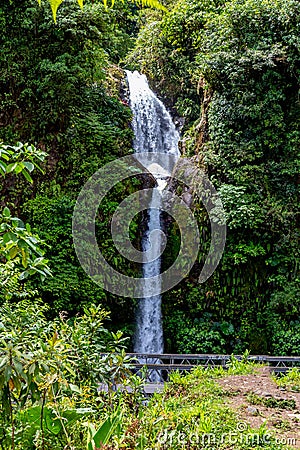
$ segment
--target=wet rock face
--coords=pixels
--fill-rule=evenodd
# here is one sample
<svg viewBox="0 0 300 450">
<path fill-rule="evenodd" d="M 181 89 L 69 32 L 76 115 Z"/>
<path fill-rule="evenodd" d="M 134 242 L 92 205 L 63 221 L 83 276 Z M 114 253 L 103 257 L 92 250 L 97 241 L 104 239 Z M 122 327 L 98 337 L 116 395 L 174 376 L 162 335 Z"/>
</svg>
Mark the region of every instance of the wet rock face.
<svg viewBox="0 0 300 450">
<path fill-rule="evenodd" d="M 152 188 L 156 186 L 157 182 L 154 176 L 149 172 L 150 173 L 144 174 L 140 176 L 142 180 L 143 189 L 148 189 Z"/>
<path fill-rule="evenodd" d="M 127 79 L 126 73 L 127 72 L 123 71 L 123 77 L 120 81 L 120 85 L 119 89 L 120 97 L 123 101 L 124 102 L 129 105 L 130 99 L 130 92 Z"/>
<path fill-rule="evenodd" d="M 193 197 L 192 193 L 188 187 L 185 192 L 182 193 L 181 197 L 183 201 L 187 204 L 187 206 L 191 208 L 193 204 Z"/>
<path fill-rule="evenodd" d="M 206 175 L 200 163 L 199 165 L 199 158 L 200 157 L 196 156 L 192 158 L 180 158 L 176 163 L 172 176 L 168 184 L 168 189 L 172 192 L 181 197 L 188 207 L 192 209 L 195 207 L 194 198 L 194 194 L 199 183 L 203 187 L 207 186 Z M 176 178 L 177 174 L 179 178 L 187 180 L 188 185 L 182 185 Z M 197 183 L 197 186 L 194 184 Z"/>
</svg>

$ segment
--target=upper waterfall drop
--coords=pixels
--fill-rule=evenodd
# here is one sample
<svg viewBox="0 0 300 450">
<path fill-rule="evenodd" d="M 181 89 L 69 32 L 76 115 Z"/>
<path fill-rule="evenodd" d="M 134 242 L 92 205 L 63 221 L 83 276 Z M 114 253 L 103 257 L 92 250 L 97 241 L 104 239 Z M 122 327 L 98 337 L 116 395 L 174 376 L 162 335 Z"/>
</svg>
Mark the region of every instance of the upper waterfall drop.
<svg viewBox="0 0 300 450">
<path fill-rule="evenodd" d="M 155 178 L 157 182 L 157 187 L 153 189 L 152 196 L 148 209 L 147 229 L 142 238 L 142 251 L 147 252 L 150 248 L 156 256 L 161 254 L 162 236 L 163 225 L 161 221 L 161 194 L 167 183 L 166 179 L 171 175 L 173 168 L 168 166 L 171 160 L 176 161 L 180 155 L 178 144 L 180 136 L 172 120 L 171 116 L 164 105 L 149 87 L 146 76 L 136 72 L 126 71 L 130 95 L 130 107 L 133 113 L 132 127 L 135 135 L 133 144 L 135 152 L 137 158 Z M 135 336 L 134 351 L 138 353 L 163 353 L 163 336 L 161 310 L 161 295 L 154 295 L 150 293 L 159 291 L 160 283 L 161 263 L 161 259 L 159 255 L 155 260 L 143 263 L 144 296 L 139 303 L 137 314 L 137 326 Z M 162 232 L 157 234 L 155 239 L 151 239 L 151 234 L 155 229 Z M 171 154 L 173 158 L 166 158 L 167 162 L 163 158 L 163 154 Z M 149 157 L 149 153 L 153 154 L 153 158 Z M 148 154 L 145 160 L 143 154 Z M 158 164 L 157 153 L 160 157 Z M 151 381 L 156 381 L 154 376 Z"/>
<path fill-rule="evenodd" d="M 180 136 L 173 122 L 170 114 L 162 102 L 158 99 L 154 93 L 149 87 L 146 76 L 136 71 L 134 72 L 126 71 L 130 94 L 130 106 L 133 113 L 133 119 L 132 126 L 135 134 L 134 143 L 134 148 L 136 153 L 142 153 L 147 152 L 152 153 L 170 153 L 179 159 L 180 153 L 178 147 L 178 143 Z"/>
</svg>

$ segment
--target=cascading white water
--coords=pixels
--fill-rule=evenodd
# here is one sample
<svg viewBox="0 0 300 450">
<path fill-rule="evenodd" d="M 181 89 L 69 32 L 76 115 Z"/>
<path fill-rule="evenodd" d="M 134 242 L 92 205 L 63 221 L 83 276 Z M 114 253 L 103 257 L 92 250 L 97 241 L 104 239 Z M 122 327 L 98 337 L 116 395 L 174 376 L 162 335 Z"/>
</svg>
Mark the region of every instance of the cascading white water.
<svg viewBox="0 0 300 450">
<path fill-rule="evenodd" d="M 170 115 L 163 104 L 149 87 L 146 77 L 136 72 L 126 71 L 130 95 L 130 106 L 133 113 L 134 148 L 136 154 L 149 153 L 164 153 L 172 154 L 177 159 L 180 155 L 178 148 L 179 135 Z M 163 337 L 161 307 L 161 295 L 151 295 L 151 292 L 156 292 L 160 282 L 159 277 L 156 281 L 148 280 L 161 273 L 161 258 L 158 257 L 152 261 L 143 263 L 144 297 L 140 301 L 138 306 L 134 347 L 135 353 L 163 353 Z M 157 180 L 157 187 L 153 189 L 148 211 L 147 229 L 142 239 L 142 252 L 150 251 L 155 255 L 161 254 L 162 238 L 162 233 L 157 233 L 152 240 L 150 234 L 155 230 L 162 230 L 160 206 L 161 206 L 161 194 L 166 184 L 165 178 L 170 174 L 171 168 L 158 166 L 153 158 L 153 164 L 149 159 L 147 168 Z M 152 381 L 158 380 L 154 374 Z"/>
</svg>

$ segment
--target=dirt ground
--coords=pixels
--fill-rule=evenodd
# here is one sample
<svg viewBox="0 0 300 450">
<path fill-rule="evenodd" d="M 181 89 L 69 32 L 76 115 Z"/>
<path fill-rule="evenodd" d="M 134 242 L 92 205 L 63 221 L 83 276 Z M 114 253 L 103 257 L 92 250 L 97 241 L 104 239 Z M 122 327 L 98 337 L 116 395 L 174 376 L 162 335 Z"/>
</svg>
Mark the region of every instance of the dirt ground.
<svg viewBox="0 0 300 450">
<path fill-rule="evenodd" d="M 267 366 L 257 370 L 256 374 L 243 376 L 229 376 L 217 381 L 229 395 L 228 404 L 237 411 L 242 424 L 248 424 L 254 428 L 259 428 L 265 421 L 267 429 L 271 430 L 281 442 L 294 448 L 300 448 L 300 392 L 289 392 L 277 386 L 270 376 L 270 371 Z M 274 399 L 280 401 L 285 400 L 295 402 L 295 408 L 286 409 L 282 409 L 278 407 L 267 407 L 263 405 L 255 404 L 247 399 L 249 395 L 253 398 L 268 399 Z"/>
</svg>

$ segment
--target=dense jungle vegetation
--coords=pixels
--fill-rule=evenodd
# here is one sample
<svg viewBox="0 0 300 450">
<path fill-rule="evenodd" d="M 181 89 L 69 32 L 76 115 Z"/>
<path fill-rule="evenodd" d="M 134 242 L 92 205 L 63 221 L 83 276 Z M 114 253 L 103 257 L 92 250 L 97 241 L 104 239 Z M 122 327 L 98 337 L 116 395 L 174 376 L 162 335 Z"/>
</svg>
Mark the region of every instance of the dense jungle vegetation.
<svg viewBox="0 0 300 450">
<path fill-rule="evenodd" d="M 280 421 L 277 430 L 270 430 L 265 422 L 258 427 L 241 421 L 237 412 L 230 405 L 233 393 L 218 384 L 223 377 L 255 374 L 260 368 L 246 361 L 239 361 L 232 356 L 226 371 L 223 367 L 212 369 L 199 368 L 185 377 L 174 371 L 162 393 L 155 394 L 149 402 L 143 392 L 143 378 L 136 375 L 128 376 L 129 361 L 124 353 L 124 340 L 120 334 L 110 332 L 102 325 L 108 313 L 93 305 L 85 308 L 83 313 L 71 323 L 63 314 L 50 321 L 46 316 L 49 306 L 40 302 L 21 300 L 15 306 L 5 305 L 0 308 L 1 318 L 0 336 L 1 348 L 0 387 L 0 449 L 50 450 L 143 449 L 189 449 L 210 448 L 214 441 L 220 449 L 232 448 L 243 450 L 264 448 L 268 450 L 289 449 L 288 438 L 282 436 L 282 431 L 290 430 L 288 421 Z M 298 392 L 300 384 L 299 372 L 295 370 L 275 382 L 289 391 Z M 270 414 L 282 407 L 290 411 L 295 410 L 295 401 L 281 400 L 281 404 L 272 396 L 269 401 L 273 401 Z M 256 405 L 265 398 L 249 394 L 248 403 Z M 121 382 L 126 389 L 113 389 L 114 384 Z M 104 390 L 98 382 L 104 382 L 109 390 Z M 107 351 L 107 356 L 99 357 L 102 351 Z M 8 344 L 3 346 L 5 339 Z"/>
<path fill-rule="evenodd" d="M 209 175 L 220 194 L 227 213 L 228 236 L 224 256 L 217 270 L 205 284 L 199 285 L 196 280 L 204 255 L 200 255 L 194 270 L 179 286 L 165 294 L 163 301 L 166 350 L 184 352 L 242 352 L 247 349 L 254 353 L 298 354 L 300 342 L 299 296 L 299 4 L 295 1 L 181 1 L 168 4 L 168 12 L 141 10 L 133 3 L 118 3 L 108 10 L 100 3 L 86 2 L 83 12 L 74 1 L 64 1 L 58 11 L 55 25 L 48 3 L 37 6 L 35 0 L 15 1 L 0 5 L 1 35 L 0 111 L 2 148 L 1 160 L 9 169 L 2 171 L 1 202 L 3 206 L 1 236 L 1 279 L 9 280 L 1 285 L 2 300 L 16 301 L 21 298 L 41 299 L 50 306 L 50 317 L 63 310 L 72 316 L 91 303 L 100 304 L 112 314 L 110 328 L 133 334 L 135 300 L 112 296 L 90 281 L 79 266 L 72 246 L 71 219 L 75 200 L 84 182 L 106 162 L 132 152 L 131 111 L 121 102 L 120 87 L 124 75 L 121 68 L 126 67 L 146 73 L 152 86 L 164 99 L 175 115 L 184 119 L 181 146 L 182 154 L 196 161 Z M 125 186 L 125 193 L 116 188 L 100 207 L 98 217 L 98 240 L 107 259 L 120 270 L 130 274 L 137 270 L 115 250 L 110 237 L 110 215 L 124 195 L 138 188 L 139 180 L 131 179 Z M 37 263 L 52 271 L 52 277 L 36 271 L 32 265 L 30 275 L 20 248 L 11 249 L 7 232 L 14 232 L 18 224 L 38 243 L 38 249 L 29 247 L 31 265 L 39 256 Z M 195 200 L 194 211 L 209 242 L 209 225 L 201 206 Z M 165 257 L 166 265 L 176 252 L 178 237 L 174 230 L 169 229 L 171 244 Z M 29 162 L 26 171 L 13 165 L 21 161 Z M 33 144 L 38 156 L 34 156 L 31 149 L 17 142 Z M 4 159 L 5 145 L 10 145 L 10 155 Z M 41 171 L 33 170 L 35 161 L 42 165 Z M 136 222 L 132 228 L 133 237 L 138 235 Z M 19 217 L 24 222 L 16 222 L 12 217 Z"/>
<path fill-rule="evenodd" d="M 83 11 L 74 0 L 64 0 L 58 8 L 55 23 L 49 2 L 30 0 L 2 0 L 0 4 L 1 47 L 0 66 L 0 153 L 1 204 L 0 221 L 0 449 L 37 449 L 155 448 L 183 448 L 179 442 L 160 444 L 158 438 L 163 430 L 181 432 L 184 424 L 189 433 L 220 433 L 236 430 L 238 418 L 223 402 L 224 394 L 214 381 L 224 373 L 199 370 L 185 378 L 175 374 L 163 393 L 154 397 L 145 409 L 140 378 L 133 376 L 127 378 L 133 393 L 114 391 L 112 386 L 128 375 L 128 360 L 124 351 L 131 348 L 136 300 L 110 294 L 89 279 L 79 265 L 72 243 L 72 215 L 76 199 L 85 181 L 103 164 L 132 152 L 131 110 L 122 101 L 125 68 L 145 72 L 151 85 L 182 124 L 181 153 L 207 173 L 220 194 L 226 211 L 228 234 L 224 255 L 216 271 L 206 283 L 198 285 L 197 278 L 205 257 L 202 253 L 189 276 L 176 287 L 163 295 L 165 350 L 169 352 L 262 353 L 299 356 L 300 344 L 299 254 L 300 42 L 300 3 L 294 0 L 169 0 L 163 3 L 168 11 L 141 9 L 139 3 L 117 2 L 108 8 L 99 1 L 86 0 Z M 117 269 L 129 275 L 136 274 L 138 268 L 118 253 L 111 240 L 110 219 L 120 200 L 141 187 L 142 179 L 132 177 L 121 186 L 117 185 L 100 205 L 97 217 L 97 239 L 106 259 Z M 192 206 L 202 232 L 204 250 L 209 243 L 210 228 L 206 213 L 196 197 Z M 167 266 L 176 256 L 179 240 L 176 225 L 168 228 L 169 242 L 163 262 Z M 232 359 L 230 366 L 231 374 L 252 372 L 253 367 Z M 140 238 L 140 225 L 137 216 L 129 231 L 137 246 Z M 286 378 L 299 389 L 298 375 L 294 373 Z M 273 439 L 263 446 L 271 450 L 281 448 Z M 256 445 L 237 444 L 234 448 L 261 448 L 260 440 Z M 108 392 L 99 391 L 99 380 L 108 384 Z"/>
<path fill-rule="evenodd" d="M 142 70 L 181 117 L 185 118 L 181 148 L 183 155 L 194 159 L 208 174 L 221 196 L 226 211 L 228 232 L 225 253 L 217 270 L 205 284 L 199 285 L 195 282 L 197 269 L 180 286 L 166 294 L 163 302 L 167 345 L 170 350 L 182 352 L 240 352 L 248 348 L 254 353 L 299 354 L 299 150 L 300 146 L 299 59 L 299 3 L 292 1 L 238 1 L 183 0 L 171 5 L 169 13 L 161 17 L 157 14 L 148 16 L 140 30 L 135 47 L 128 58 L 131 67 Z M 201 206 L 196 202 L 194 206 L 201 227 L 209 233 L 209 227 Z"/>
</svg>

